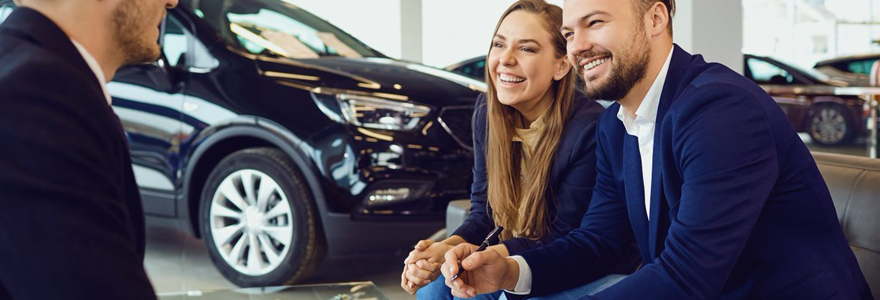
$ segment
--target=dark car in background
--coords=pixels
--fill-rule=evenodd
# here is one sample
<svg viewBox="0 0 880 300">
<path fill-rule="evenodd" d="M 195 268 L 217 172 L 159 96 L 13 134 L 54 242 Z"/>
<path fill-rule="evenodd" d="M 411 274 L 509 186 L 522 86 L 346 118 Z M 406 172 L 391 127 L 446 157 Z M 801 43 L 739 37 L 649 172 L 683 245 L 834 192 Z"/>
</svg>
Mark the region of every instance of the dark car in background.
<svg viewBox="0 0 880 300">
<path fill-rule="evenodd" d="M 459 62 L 448 66 L 443 69 L 467 76 L 483 82 L 485 78 L 486 56 L 482 55 Z"/>
<path fill-rule="evenodd" d="M 473 104 L 482 83 L 459 75 L 413 63 L 390 59 L 320 18 L 281 0 L 181 0 L 178 7 L 169 11 L 161 39 L 163 55 L 158 62 L 121 68 L 107 88 L 130 144 L 133 167 L 150 225 L 175 227 L 204 239 L 211 259 L 225 277 L 239 286 L 262 286 L 294 283 L 308 277 L 325 258 L 385 249 L 400 249 L 441 230 L 448 201 L 469 198 L 473 162 L 471 123 Z M 0 1 L 0 22 L 12 9 L 13 3 Z"/>
<path fill-rule="evenodd" d="M 850 142 L 856 137 L 867 134 L 864 118 L 864 101 L 856 96 L 836 95 L 835 88 L 848 86 L 845 82 L 835 80 L 813 70 L 804 70 L 769 57 L 751 55 L 745 54 L 744 59 L 744 75 L 758 84 L 768 92 L 776 101 L 787 115 L 791 123 L 798 132 L 807 132 L 814 142 L 823 145 L 842 145 Z"/>
<path fill-rule="evenodd" d="M 880 58 L 880 54 L 868 54 L 840 57 L 817 62 L 814 66 L 815 69 L 835 79 L 847 82 L 851 86 L 855 86 L 860 87 L 869 86 L 870 73 L 874 63 Z"/>
</svg>

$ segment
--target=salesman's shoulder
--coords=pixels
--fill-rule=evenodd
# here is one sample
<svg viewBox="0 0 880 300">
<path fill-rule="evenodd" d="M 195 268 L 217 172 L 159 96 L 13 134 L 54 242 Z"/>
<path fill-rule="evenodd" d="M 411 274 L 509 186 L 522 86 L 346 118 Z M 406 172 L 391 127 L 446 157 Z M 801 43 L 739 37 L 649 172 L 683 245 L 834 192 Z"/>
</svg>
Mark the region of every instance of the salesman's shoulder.
<svg viewBox="0 0 880 300">
<path fill-rule="evenodd" d="M 0 66 L 4 66 L 0 71 L 0 82 L 7 83 L 0 86 L 0 88 L 8 87 L 9 81 L 18 81 L 22 80 L 26 77 L 35 76 L 39 78 L 43 76 L 47 79 L 63 74 L 73 72 L 73 69 L 69 62 L 63 60 L 54 53 L 38 45 L 26 37 L 14 33 L 9 30 L 0 30 Z"/>
</svg>

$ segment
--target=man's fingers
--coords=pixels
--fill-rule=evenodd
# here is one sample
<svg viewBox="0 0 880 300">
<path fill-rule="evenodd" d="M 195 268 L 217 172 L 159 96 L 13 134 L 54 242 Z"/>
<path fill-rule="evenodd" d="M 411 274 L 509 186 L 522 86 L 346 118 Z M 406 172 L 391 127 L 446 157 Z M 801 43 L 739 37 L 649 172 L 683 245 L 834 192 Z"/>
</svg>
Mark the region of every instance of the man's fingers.
<svg viewBox="0 0 880 300">
<path fill-rule="evenodd" d="M 465 284 L 463 278 L 459 278 L 451 281 L 447 280 L 447 286 L 449 286 L 453 295 L 460 298 L 470 298 L 476 296 L 474 288 Z M 466 275 L 461 276 L 466 278 Z"/>
<path fill-rule="evenodd" d="M 462 267 L 466 270 L 472 270 L 484 265 L 496 263 L 497 259 L 504 259 L 497 252 L 493 251 L 483 251 L 481 252 L 477 252 L 470 255 L 462 261 Z"/>
</svg>

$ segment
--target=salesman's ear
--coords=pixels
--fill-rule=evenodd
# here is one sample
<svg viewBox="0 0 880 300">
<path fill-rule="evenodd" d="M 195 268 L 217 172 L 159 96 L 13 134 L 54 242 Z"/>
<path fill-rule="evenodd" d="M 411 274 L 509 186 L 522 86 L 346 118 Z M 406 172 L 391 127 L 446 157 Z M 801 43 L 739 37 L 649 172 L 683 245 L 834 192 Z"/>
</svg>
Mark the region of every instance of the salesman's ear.
<svg viewBox="0 0 880 300">
<path fill-rule="evenodd" d="M 569 72 L 571 68 L 571 64 L 569 62 L 566 58 L 567 57 L 563 57 L 559 59 L 558 58 L 555 64 L 556 66 L 556 72 L 554 75 L 554 80 L 560 80 L 566 76 Z"/>
</svg>

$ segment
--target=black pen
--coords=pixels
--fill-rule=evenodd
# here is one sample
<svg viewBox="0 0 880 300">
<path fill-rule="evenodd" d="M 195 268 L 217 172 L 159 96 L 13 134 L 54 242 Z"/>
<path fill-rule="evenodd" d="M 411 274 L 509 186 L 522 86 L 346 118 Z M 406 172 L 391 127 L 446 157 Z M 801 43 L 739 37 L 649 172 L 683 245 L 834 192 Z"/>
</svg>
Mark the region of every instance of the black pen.
<svg viewBox="0 0 880 300">
<path fill-rule="evenodd" d="M 485 250 L 489 245 L 490 241 L 498 237 L 498 236 L 503 230 L 503 226 L 498 226 L 490 232 L 475 252 L 480 252 Z M 460 277 L 463 272 L 463 268 L 461 264 L 461 259 L 458 262 L 459 271 L 449 280 L 452 281 Z"/>
</svg>

